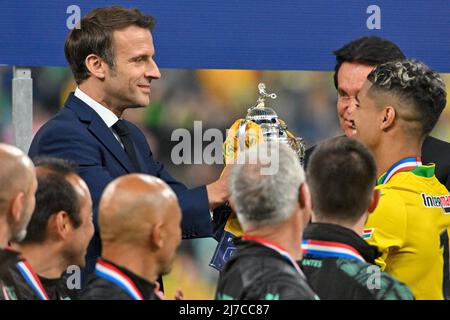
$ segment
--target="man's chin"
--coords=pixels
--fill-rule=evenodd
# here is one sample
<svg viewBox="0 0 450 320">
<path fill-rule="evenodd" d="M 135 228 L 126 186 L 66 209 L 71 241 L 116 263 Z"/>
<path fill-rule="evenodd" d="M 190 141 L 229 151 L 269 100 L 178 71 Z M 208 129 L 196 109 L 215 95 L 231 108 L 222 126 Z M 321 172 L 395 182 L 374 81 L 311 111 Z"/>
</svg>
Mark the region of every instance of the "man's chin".
<svg viewBox="0 0 450 320">
<path fill-rule="evenodd" d="M 149 104 L 148 102 L 147 104 L 141 103 L 136 103 L 134 104 L 133 104 L 129 106 L 127 107 L 129 108 L 133 108 L 131 109 L 138 108 L 146 108 Z"/>
<path fill-rule="evenodd" d="M 357 134 L 357 130 L 355 128 L 347 126 L 346 128 L 345 126 L 344 132 L 346 136 L 350 138 L 354 138 L 356 135 Z"/>
</svg>

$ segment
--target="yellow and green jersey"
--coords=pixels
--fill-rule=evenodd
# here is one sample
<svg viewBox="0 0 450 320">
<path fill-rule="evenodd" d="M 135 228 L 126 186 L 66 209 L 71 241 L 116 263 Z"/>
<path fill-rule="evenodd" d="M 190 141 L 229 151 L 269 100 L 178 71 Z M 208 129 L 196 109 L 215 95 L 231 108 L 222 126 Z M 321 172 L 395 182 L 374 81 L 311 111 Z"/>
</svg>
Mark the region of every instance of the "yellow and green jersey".
<svg viewBox="0 0 450 320">
<path fill-rule="evenodd" d="M 369 244 L 377 246 L 382 255 L 375 262 L 383 269 L 410 287 L 416 299 L 443 299 L 444 248 L 448 248 L 448 229 L 450 225 L 450 195 L 446 187 L 439 182 L 434 174 L 435 168 L 434 164 L 422 166 L 420 158 L 406 158 L 396 163 L 384 174 L 379 178 L 376 189 L 380 190 L 381 196 L 378 206 L 374 212 L 370 215 L 367 223 L 364 237 Z M 441 243 L 444 238 L 447 243 Z"/>
</svg>

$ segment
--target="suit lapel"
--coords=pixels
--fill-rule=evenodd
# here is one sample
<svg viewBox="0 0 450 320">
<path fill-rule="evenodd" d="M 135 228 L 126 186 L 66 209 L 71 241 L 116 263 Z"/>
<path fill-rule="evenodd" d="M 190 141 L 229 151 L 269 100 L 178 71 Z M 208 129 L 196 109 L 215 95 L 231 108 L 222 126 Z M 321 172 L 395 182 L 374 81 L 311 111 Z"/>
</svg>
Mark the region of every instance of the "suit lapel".
<svg viewBox="0 0 450 320">
<path fill-rule="evenodd" d="M 124 168 L 129 173 L 135 172 L 133 166 L 126 153 L 111 131 L 100 117 L 94 110 L 72 94 L 71 94 L 66 102 L 66 106 L 76 113 L 81 121 L 86 123 L 88 129 L 92 134 L 118 161 Z"/>
</svg>

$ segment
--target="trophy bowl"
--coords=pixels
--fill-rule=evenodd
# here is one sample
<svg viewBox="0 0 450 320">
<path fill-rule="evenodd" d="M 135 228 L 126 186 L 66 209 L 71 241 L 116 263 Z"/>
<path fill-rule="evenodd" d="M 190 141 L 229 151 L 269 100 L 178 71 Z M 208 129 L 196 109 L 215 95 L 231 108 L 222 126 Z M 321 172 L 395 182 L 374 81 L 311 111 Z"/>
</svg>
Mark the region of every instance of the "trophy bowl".
<svg viewBox="0 0 450 320">
<path fill-rule="evenodd" d="M 264 83 L 260 83 L 258 86 L 259 92 L 259 97 L 256 105 L 249 108 L 246 115 L 245 120 L 241 122 L 238 132 L 238 138 L 240 142 L 246 139 L 241 135 L 245 133 L 246 127 L 250 121 L 256 123 L 261 129 L 264 141 L 277 141 L 285 143 L 296 153 L 302 166 L 303 166 L 305 153 L 305 149 L 304 139 L 300 137 L 296 137 L 291 133 L 288 130 L 287 126 L 284 121 L 280 119 L 275 111 L 271 108 L 266 106 L 265 102 L 268 97 L 273 100 L 277 97 L 275 93 L 268 94 L 265 89 L 266 88 Z"/>
</svg>

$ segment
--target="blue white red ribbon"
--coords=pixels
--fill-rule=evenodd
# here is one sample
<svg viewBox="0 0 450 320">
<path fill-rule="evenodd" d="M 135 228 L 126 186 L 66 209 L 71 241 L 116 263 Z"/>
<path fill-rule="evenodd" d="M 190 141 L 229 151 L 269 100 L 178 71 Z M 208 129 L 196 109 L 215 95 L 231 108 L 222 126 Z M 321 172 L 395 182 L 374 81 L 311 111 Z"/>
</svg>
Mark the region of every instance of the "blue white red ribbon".
<svg viewBox="0 0 450 320">
<path fill-rule="evenodd" d="M 277 252 L 291 264 L 292 264 L 295 269 L 296 269 L 298 273 L 304 277 L 303 273 L 296 262 L 290 255 L 286 250 L 277 244 L 260 237 L 247 235 L 243 235 L 242 238 L 244 240 L 249 240 L 257 242 Z"/>
<path fill-rule="evenodd" d="M 2 290 L 4 298 L 4 300 L 12 300 L 5 286 L 2 285 Z"/>
<path fill-rule="evenodd" d="M 16 265 L 22 275 L 25 279 L 28 284 L 39 297 L 42 300 L 49 300 L 49 298 L 41 282 L 38 277 L 34 272 L 28 262 L 24 261 L 19 261 Z"/>
<path fill-rule="evenodd" d="M 145 300 L 142 294 L 131 279 L 117 268 L 114 266 L 102 260 L 98 260 L 95 267 L 96 271 L 96 275 L 117 285 L 123 289 L 133 300 Z"/>
<path fill-rule="evenodd" d="M 388 182 L 391 177 L 400 172 L 407 171 L 414 169 L 414 168 L 422 165 L 421 157 L 408 157 L 410 158 L 406 158 L 399 161 L 389 168 L 387 172 L 379 179 L 378 184 L 383 184 Z"/>
<path fill-rule="evenodd" d="M 302 245 L 302 251 L 304 256 L 309 256 L 321 258 L 338 258 L 355 259 L 364 262 L 365 260 L 357 250 L 350 246 L 342 243 L 337 242 L 314 240 L 303 240 Z"/>
</svg>

